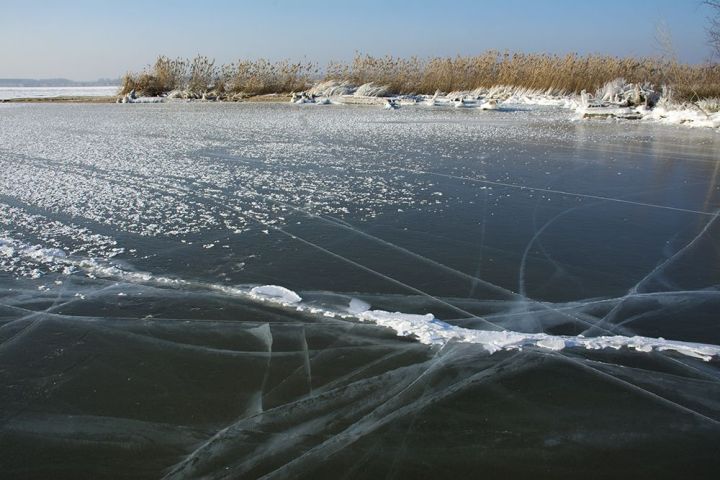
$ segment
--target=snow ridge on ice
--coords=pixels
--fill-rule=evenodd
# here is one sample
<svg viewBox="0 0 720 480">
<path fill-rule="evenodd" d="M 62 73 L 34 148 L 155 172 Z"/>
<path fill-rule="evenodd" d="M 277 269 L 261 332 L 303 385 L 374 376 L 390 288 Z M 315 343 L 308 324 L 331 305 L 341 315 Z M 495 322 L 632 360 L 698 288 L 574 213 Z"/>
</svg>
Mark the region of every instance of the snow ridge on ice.
<svg viewBox="0 0 720 480">
<path fill-rule="evenodd" d="M 298 294 L 293 291 L 283 287 L 274 285 L 265 285 L 252 288 L 249 294 L 263 300 L 275 301 L 282 304 L 294 304 L 299 303 L 302 299 Z"/>
<path fill-rule="evenodd" d="M 536 347 L 556 351 L 568 348 L 581 348 L 592 350 L 629 348 L 640 352 L 663 351 L 674 351 L 681 354 L 709 361 L 714 357 L 720 356 L 720 346 L 699 343 L 685 342 L 638 336 L 603 336 L 595 337 L 550 335 L 543 333 L 534 334 L 510 331 L 493 331 L 469 329 L 451 325 L 436 318 L 432 314 L 416 315 L 397 312 L 393 313 L 379 310 L 370 310 L 357 315 L 358 320 L 372 322 L 395 330 L 399 336 L 412 336 L 422 343 L 442 346 L 451 341 L 478 344 L 491 354 L 503 350 L 519 350 L 525 347 Z"/>
<path fill-rule="evenodd" d="M 432 314 L 413 314 L 380 310 L 372 310 L 370 304 L 358 299 L 351 299 L 347 308 L 334 310 L 303 303 L 302 297 L 294 291 L 278 285 L 261 285 L 250 287 L 236 287 L 224 286 L 154 275 L 146 272 L 131 272 L 105 261 L 84 258 L 76 259 L 57 248 L 43 248 L 37 245 L 28 245 L 11 238 L 0 238 L 0 258 L 23 257 L 53 265 L 53 270 L 71 274 L 79 270 L 91 277 L 111 278 L 131 283 L 149 284 L 167 287 L 203 289 L 292 309 L 305 314 L 351 319 L 368 322 L 394 330 L 398 336 L 413 337 L 423 344 L 442 346 L 450 342 L 477 344 L 490 354 L 503 350 L 520 350 L 527 346 L 557 351 L 567 348 L 580 348 L 592 350 L 628 348 L 639 352 L 670 351 L 708 361 L 720 356 L 720 346 L 647 337 L 614 335 L 593 337 L 552 335 L 544 333 L 528 333 L 506 330 L 500 331 L 478 330 L 455 326 L 438 319 Z"/>
</svg>

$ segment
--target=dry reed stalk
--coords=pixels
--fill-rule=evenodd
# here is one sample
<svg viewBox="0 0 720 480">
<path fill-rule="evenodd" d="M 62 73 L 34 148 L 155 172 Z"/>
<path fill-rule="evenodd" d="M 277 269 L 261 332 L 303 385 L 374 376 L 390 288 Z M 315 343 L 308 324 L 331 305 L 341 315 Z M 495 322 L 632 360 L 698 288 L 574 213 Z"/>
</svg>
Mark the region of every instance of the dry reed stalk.
<svg viewBox="0 0 720 480">
<path fill-rule="evenodd" d="M 390 94 L 432 94 L 438 90 L 443 92 L 466 91 L 503 85 L 558 93 L 578 93 L 584 90 L 592 92 L 613 79 L 624 78 L 627 82 L 652 84 L 657 87 L 668 86 L 677 101 L 696 101 L 702 98 L 720 97 L 720 64 L 693 65 L 683 64 L 673 59 L 653 58 L 627 58 L 599 55 L 569 55 L 533 54 L 488 51 L 476 56 L 438 57 L 423 59 L 418 57 L 400 58 L 390 56 L 380 57 L 357 54 L 350 63 L 332 62 L 325 68 L 324 80 L 333 80 L 358 86 L 371 83 L 377 86 L 385 86 Z M 305 62 L 244 60 L 217 68 L 213 60 L 200 56 L 192 60 L 171 59 L 161 55 L 154 64 L 138 74 L 128 73 L 124 78 L 121 94 L 134 89 L 141 95 L 160 95 L 174 89 L 187 89 L 199 94 L 212 90 L 220 93 L 253 95 L 271 93 L 285 93 L 304 90 L 321 77 L 316 64 Z"/>
</svg>

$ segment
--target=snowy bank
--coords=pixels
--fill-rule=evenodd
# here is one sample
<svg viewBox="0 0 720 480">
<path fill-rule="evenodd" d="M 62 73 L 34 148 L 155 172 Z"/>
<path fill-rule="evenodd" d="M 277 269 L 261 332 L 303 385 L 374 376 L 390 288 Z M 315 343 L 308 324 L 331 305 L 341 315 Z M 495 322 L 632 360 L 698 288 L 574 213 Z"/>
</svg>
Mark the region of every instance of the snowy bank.
<svg viewBox="0 0 720 480">
<path fill-rule="evenodd" d="M 583 92 L 575 94 L 555 89 L 542 90 L 506 85 L 499 85 L 489 88 L 479 88 L 469 91 L 437 92 L 433 95 L 389 95 L 389 87 L 372 83 L 354 85 L 346 81 L 323 81 L 304 91 L 292 93 L 288 96 L 277 94 L 265 95 L 276 100 L 290 99 L 290 103 L 301 105 L 332 105 L 336 104 L 381 106 L 391 110 L 404 106 L 445 107 L 465 108 L 481 110 L 501 110 L 513 105 L 542 106 L 552 106 L 574 110 L 578 119 L 609 119 L 636 120 L 665 124 L 704 128 L 720 129 L 720 99 L 706 99 L 693 103 L 676 103 L 671 101 L 672 94 L 664 88 L 658 91 L 652 85 L 627 83 L 622 79 L 616 79 L 606 84 L 594 93 Z M 159 97 L 141 97 L 134 90 L 118 99 L 118 103 L 158 103 L 166 101 L 226 101 L 233 102 L 259 98 L 240 93 L 228 94 L 216 91 L 196 92 L 185 90 L 173 90 Z"/>
<path fill-rule="evenodd" d="M 498 85 L 491 88 L 479 88 L 469 91 L 437 92 L 433 95 L 407 95 L 387 96 L 388 88 L 371 83 L 355 86 L 345 81 L 323 81 L 304 92 L 294 93 L 290 102 L 297 104 L 333 104 L 378 105 L 393 110 L 403 106 L 451 107 L 484 110 L 501 110 L 511 105 L 554 106 L 573 110 L 579 119 L 614 119 L 647 121 L 665 124 L 720 129 L 720 99 L 707 99 L 694 103 L 672 103 L 671 94 L 665 87 L 659 91 L 649 84 L 632 84 L 620 78 L 609 82 L 592 94 L 584 91 L 578 95 L 554 89 L 542 90 L 506 85 Z"/>
</svg>

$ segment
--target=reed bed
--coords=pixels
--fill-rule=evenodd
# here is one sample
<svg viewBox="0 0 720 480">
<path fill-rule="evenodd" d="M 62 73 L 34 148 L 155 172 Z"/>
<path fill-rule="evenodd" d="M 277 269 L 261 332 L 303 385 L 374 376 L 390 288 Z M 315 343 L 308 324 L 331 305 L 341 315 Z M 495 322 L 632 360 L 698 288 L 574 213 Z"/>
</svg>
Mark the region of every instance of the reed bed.
<svg viewBox="0 0 720 480">
<path fill-rule="evenodd" d="M 504 85 L 546 91 L 556 94 L 579 93 L 583 90 L 594 92 L 612 79 L 623 78 L 628 82 L 668 87 L 665 92 L 672 92 L 673 100 L 681 101 L 720 97 L 720 64 L 690 65 L 662 58 L 628 58 L 599 55 L 570 55 L 530 54 L 490 51 L 478 55 L 447 58 L 401 58 L 389 56 L 379 57 L 357 54 L 351 62 L 330 62 L 322 73 L 315 63 L 271 62 L 262 59 L 254 61 L 244 60 L 218 67 L 207 57 L 197 57 L 192 60 L 158 58 L 155 64 L 136 74 L 125 75 L 121 94 L 134 89 L 142 95 L 159 95 L 177 89 L 186 89 L 201 93 L 209 91 L 231 94 L 246 94 L 285 93 L 304 90 L 319 80 L 331 80 L 357 86 L 372 84 L 368 89 L 386 94 L 432 94 L 437 91 L 447 92 L 469 90 Z"/>
<path fill-rule="evenodd" d="M 357 55 L 352 62 L 345 64 L 330 64 L 325 79 L 345 80 L 359 85 L 371 82 L 380 85 L 387 85 L 390 91 L 400 94 L 464 91 L 503 85 L 546 91 L 557 94 L 568 93 L 579 93 L 583 90 L 593 92 L 618 77 L 632 83 L 647 83 L 657 86 L 668 86 L 678 100 L 689 100 L 720 96 L 720 64 L 690 65 L 660 58 L 626 58 L 596 55 L 581 56 L 573 54 L 563 56 L 546 54 L 529 54 L 489 51 L 477 56 L 460 56 L 452 58 L 438 58 L 422 59 L 415 57 L 407 59 L 392 57 L 374 57 L 367 55 Z"/>
<path fill-rule="evenodd" d="M 305 90 L 311 85 L 312 79 L 318 76 L 319 71 L 316 65 L 312 63 L 292 62 L 286 60 L 277 62 L 270 62 L 263 59 L 255 61 L 241 61 L 224 67 L 221 81 L 226 92 L 251 94 L 286 93 Z"/>
<path fill-rule="evenodd" d="M 174 90 L 185 90 L 200 94 L 211 92 L 221 94 L 256 95 L 270 93 L 284 93 L 304 90 L 310 86 L 313 79 L 319 77 L 319 71 L 316 65 L 312 63 L 293 62 L 287 61 L 272 62 L 262 59 L 253 61 L 243 60 L 227 65 L 217 66 L 213 60 L 201 55 L 190 60 L 180 59 L 171 59 L 161 55 L 153 65 L 138 73 L 129 72 L 123 78 L 120 94 L 125 95 L 134 89 L 139 95 L 150 96 L 158 96 Z"/>
</svg>

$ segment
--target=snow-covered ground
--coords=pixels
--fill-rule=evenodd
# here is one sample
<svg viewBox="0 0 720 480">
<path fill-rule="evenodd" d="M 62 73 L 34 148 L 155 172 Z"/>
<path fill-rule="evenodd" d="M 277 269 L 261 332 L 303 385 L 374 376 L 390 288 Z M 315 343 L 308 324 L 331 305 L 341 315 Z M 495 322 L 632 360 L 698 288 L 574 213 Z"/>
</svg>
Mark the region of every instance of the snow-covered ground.
<svg viewBox="0 0 720 480">
<path fill-rule="evenodd" d="M 511 88 L 507 89 L 510 95 L 493 96 L 493 89 L 480 96 L 470 95 L 470 92 L 461 92 L 442 97 L 428 97 L 422 104 L 434 106 L 451 104 L 458 105 L 456 98 L 470 98 L 461 106 L 481 108 L 491 99 L 497 99 L 499 108 L 515 105 L 556 106 L 565 108 L 574 111 L 578 119 L 590 120 L 594 117 L 608 118 L 626 120 L 637 120 L 672 125 L 681 125 L 689 127 L 720 129 L 720 112 L 705 111 L 701 105 L 687 103 L 681 104 L 661 101 L 658 105 L 651 108 L 644 105 L 636 106 L 619 106 L 610 104 L 606 106 L 584 104 L 580 95 L 557 95 L 524 89 Z"/>
<path fill-rule="evenodd" d="M 720 115 L 716 99 L 704 100 L 695 104 L 671 102 L 647 85 L 637 86 L 617 79 L 600 88 L 594 95 L 583 94 L 579 95 L 500 85 L 490 88 L 480 88 L 470 91 L 438 92 L 434 95 L 409 95 L 393 97 L 396 107 L 414 105 L 429 107 L 455 107 L 493 110 L 521 105 L 532 106 L 555 106 L 573 110 L 579 119 L 605 118 L 646 121 L 672 125 L 720 129 Z M 317 84 L 306 93 L 312 97 L 293 98 L 293 103 L 303 104 L 310 103 L 328 104 L 357 103 L 376 103 L 384 106 L 387 89 L 370 83 L 356 88 L 346 82 L 326 81 Z"/>
</svg>

